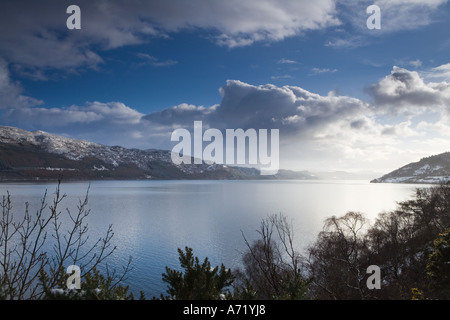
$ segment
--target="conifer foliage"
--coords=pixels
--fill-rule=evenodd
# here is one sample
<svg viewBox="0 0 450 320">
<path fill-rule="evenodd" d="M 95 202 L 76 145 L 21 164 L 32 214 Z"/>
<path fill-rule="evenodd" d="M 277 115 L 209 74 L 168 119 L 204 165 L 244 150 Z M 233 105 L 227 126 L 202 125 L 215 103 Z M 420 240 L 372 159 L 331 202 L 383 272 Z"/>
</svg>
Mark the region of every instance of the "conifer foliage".
<svg viewBox="0 0 450 320">
<path fill-rule="evenodd" d="M 213 300 L 222 299 L 230 295 L 229 287 L 233 282 L 234 278 L 230 270 L 223 265 L 212 268 L 208 257 L 201 264 L 198 257 L 194 257 L 193 248 L 185 247 L 185 250 L 178 249 L 180 265 L 183 271 L 173 270 L 166 266 L 166 271 L 161 279 L 168 284 L 168 292 L 170 296 L 165 298 L 181 300 Z"/>
</svg>

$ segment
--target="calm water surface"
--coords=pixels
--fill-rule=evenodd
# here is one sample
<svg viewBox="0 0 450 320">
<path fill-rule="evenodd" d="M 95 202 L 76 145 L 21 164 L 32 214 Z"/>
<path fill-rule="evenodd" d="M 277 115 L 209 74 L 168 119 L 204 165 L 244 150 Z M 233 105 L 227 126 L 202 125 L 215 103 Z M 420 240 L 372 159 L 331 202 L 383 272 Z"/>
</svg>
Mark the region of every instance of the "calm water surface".
<svg viewBox="0 0 450 320">
<path fill-rule="evenodd" d="M 313 241 L 322 227 L 324 219 L 333 215 L 341 216 L 350 211 L 361 211 L 373 222 L 378 213 L 394 209 L 398 201 L 409 199 L 418 185 L 392 184 L 371 184 L 365 181 L 96 181 L 92 182 L 63 183 L 61 189 L 68 196 L 60 206 L 63 211 L 67 208 L 74 212 L 79 201 L 83 199 L 89 186 L 89 208 L 91 212 L 88 220 L 91 239 L 102 237 L 111 223 L 115 234 L 112 242 L 119 248 L 108 261 L 110 265 L 119 269 L 132 257 L 132 269 L 126 282 L 134 293 L 143 290 L 147 298 L 165 293 L 166 287 L 160 278 L 166 267 L 178 268 L 177 248 L 191 247 L 200 259 L 208 257 L 214 266 L 222 263 L 232 269 L 239 266 L 241 254 L 246 248 L 242 233 L 250 240 L 257 238 L 256 230 L 263 219 L 272 214 L 282 213 L 293 220 L 296 242 L 300 251 Z M 15 213 L 23 212 L 25 202 L 29 202 L 31 211 L 37 210 L 43 195 L 47 189 L 49 203 L 53 197 L 56 187 L 56 183 L 9 183 L 0 185 L 3 196 L 8 190 L 12 197 Z"/>
</svg>

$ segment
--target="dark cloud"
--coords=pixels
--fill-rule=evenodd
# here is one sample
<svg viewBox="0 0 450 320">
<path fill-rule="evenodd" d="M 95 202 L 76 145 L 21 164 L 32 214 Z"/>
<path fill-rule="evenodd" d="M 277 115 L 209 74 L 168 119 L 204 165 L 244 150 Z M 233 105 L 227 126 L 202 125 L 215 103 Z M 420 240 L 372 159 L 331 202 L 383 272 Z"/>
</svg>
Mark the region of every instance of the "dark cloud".
<svg viewBox="0 0 450 320">
<path fill-rule="evenodd" d="M 66 21 L 69 16 L 66 12 L 67 7 L 74 3 L 66 0 L 42 0 L 38 1 L 26 0 L 1 0 L 0 6 L 0 55 L 10 63 L 15 63 L 32 68 L 54 68 L 58 69 L 94 67 L 102 63 L 101 51 L 146 42 L 155 37 L 166 37 L 171 33 L 187 30 L 205 29 L 212 32 L 212 38 L 217 44 L 230 47 L 248 45 L 258 41 L 276 41 L 309 30 L 319 29 L 340 23 L 335 16 L 335 6 L 332 0 L 309 1 L 305 0 L 241 0 L 219 1 L 197 0 L 154 0 L 150 1 L 130 0 L 95 0 L 79 0 L 75 2 L 81 9 L 81 30 L 67 30 Z M 156 65 L 174 64 L 176 61 L 156 61 Z"/>
<path fill-rule="evenodd" d="M 394 67 L 390 75 L 387 76 L 378 83 L 370 87 L 368 91 L 374 99 L 374 104 L 378 111 L 384 111 L 395 115 L 399 114 L 408 115 L 414 115 L 419 114 L 427 110 L 442 111 L 446 110 L 450 99 L 450 84 L 445 82 L 437 83 L 425 83 L 418 72 L 396 67 Z"/>
<path fill-rule="evenodd" d="M 370 122 L 364 119 L 370 114 L 368 105 L 360 100 L 345 96 L 338 96 L 330 93 L 327 97 L 312 93 L 299 87 L 290 86 L 278 87 L 270 84 L 257 86 L 252 85 L 235 80 L 230 80 L 220 90 L 222 97 L 221 103 L 212 107 L 198 107 L 184 104 L 147 115 L 143 119 L 156 124 L 168 126 L 175 128 L 179 127 L 192 129 L 194 121 L 203 121 L 204 125 L 222 130 L 241 128 L 245 130 L 250 129 L 279 129 L 283 137 L 312 137 L 319 131 L 326 131 L 330 125 L 340 124 L 344 127 L 354 130 L 364 130 Z"/>
<path fill-rule="evenodd" d="M 18 109 L 25 108 L 42 104 L 43 102 L 34 98 L 22 95 L 23 90 L 19 83 L 15 83 L 10 79 L 10 75 L 7 63 L 0 58 L 0 109 L 7 109 L 11 108 Z"/>
<path fill-rule="evenodd" d="M 145 116 L 142 118 L 145 120 L 163 125 L 173 127 L 181 127 L 189 125 L 192 125 L 194 121 L 207 121 L 210 114 L 215 112 L 216 106 L 211 107 L 207 108 L 201 106 L 199 107 L 192 105 L 184 104 L 180 105 L 158 111 Z"/>
</svg>

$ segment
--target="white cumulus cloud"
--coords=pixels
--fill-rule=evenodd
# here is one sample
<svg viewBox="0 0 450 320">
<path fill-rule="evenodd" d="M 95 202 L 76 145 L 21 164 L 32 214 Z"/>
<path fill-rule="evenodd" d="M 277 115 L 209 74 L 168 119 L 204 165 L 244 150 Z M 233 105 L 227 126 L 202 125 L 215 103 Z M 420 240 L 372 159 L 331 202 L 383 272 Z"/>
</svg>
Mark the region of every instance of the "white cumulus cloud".
<svg viewBox="0 0 450 320">
<path fill-rule="evenodd" d="M 210 106 L 200 106 L 184 103 L 148 114 L 143 114 L 121 102 L 89 102 L 83 105 L 60 108 L 48 108 L 32 105 L 6 109 L 2 113 L 3 124 L 14 125 L 26 129 L 38 129 L 101 143 L 129 147 L 171 149 L 174 145 L 169 136 L 177 128 L 193 129 L 194 121 L 203 121 L 203 128 L 232 129 L 280 129 L 280 165 L 293 166 L 298 169 L 320 169 L 321 165 L 330 168 L 350 169 L 365 164 L 366 168 L 378 166 L 393 169 L 413 160 L 418 156 L 442 152 L 448 149 L 444 144 L 441 151 L 436 141 L 443 141 L 447 138 L 450 125 L 449 99 L 450 85 L 446 82 L 427 82 L 418 72 L 394 67 L 391 73 L 369 88 L 374 102 L 368 102 L 351 96 L 339 95 L 332 91 L 326 95 L 318 94 L 297 86 L 254 85 L 237 80 L 230 80 L 219 90 L 223 98 L 218 104 Z"/>
<path fill-rule="evenodd" d="M 450 110 L 448 106 L 450 102 L 450 83 L 444 82 L 437 83 L 431 82 L 425 82 L 418 72 L 398 67 L 394 67 L 390 75 L 387 76 L 378 83 L 370 87 L 369 92 L 373 95 L 374 99 L 375 107 L 394 114 L 405 114 L 414 115 L 422 113 L 427 110 L 438 112 L 449 112 Z"/>
<path fill-rule="evenodd" d="M 0 58 L 0 109 L 17 108 L 22 108 L 26 107 L 35 106 L 44 103 L 37 99 L 30 97 L 22 95 L 23 89 L 19 83 L 15 83 L 11 80 L 9 71 L 8 66 L 6 62 Z"/>
</svg>

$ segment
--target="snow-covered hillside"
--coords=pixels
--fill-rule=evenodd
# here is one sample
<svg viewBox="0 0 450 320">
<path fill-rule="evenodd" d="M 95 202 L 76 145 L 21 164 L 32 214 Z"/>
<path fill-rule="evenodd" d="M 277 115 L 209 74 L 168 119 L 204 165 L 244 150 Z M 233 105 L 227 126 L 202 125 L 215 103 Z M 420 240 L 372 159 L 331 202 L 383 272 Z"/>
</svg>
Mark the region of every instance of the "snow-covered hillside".
<svg viewBox="0 0 450 320">
<path fill-rule="evenodd" d="M 450 152 L 446 152 L 441 154 L 424 158 L 417 162 L 411 163 L 389 173 L 379 178 L 372 180 L 373 183 L 437 183 L 450 181 Z"/>
<path fill-rule="evenodd" d="M 87 141 L 60 136 L 41 131 L 28 131 L 12 127 L 0 126 L 0 180 L 23 179 L 35 179 L 39 178 L 52 179 L 58 174 L 63 173 L 73 179 L 83 178 L 95 179 L 99 178 L 122 179 L 241 179 L 263 178 L 257 169 L 233 167 L 219 164 L 187 164 L 175 165 L 171 159 L 171 151 L 151 149 L 147 150 L 129 149 L 118 146 L 107 146 Z"/>
<path fill-rule="evenodd" d="M 158 150 L 148 150 L 148 151 L 133 149 L 128 149 L 117 146 L 110 147 L 83 140 L 68 138 L 41 131 L 34 131 L 32 132 L 12 127 L 0 126 L 0 143 L 15 144 L 26 144 L 33 145 L 40 148 L 45 152 L 62 155 L 71 160 L 81 160 L 90 157 L 99 159 L 114 166 L 118 166 L 121 163 L 133 163 L 143 169 L 147 168 L 148 162 L 154 160 L 159 160 L 167 162 L 171 161 L 170 156 L 170 152 Z"/>
</svg>

